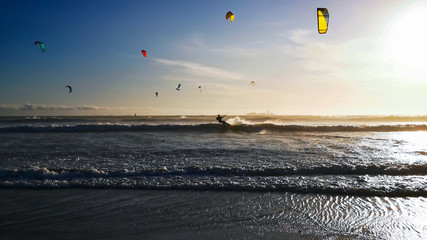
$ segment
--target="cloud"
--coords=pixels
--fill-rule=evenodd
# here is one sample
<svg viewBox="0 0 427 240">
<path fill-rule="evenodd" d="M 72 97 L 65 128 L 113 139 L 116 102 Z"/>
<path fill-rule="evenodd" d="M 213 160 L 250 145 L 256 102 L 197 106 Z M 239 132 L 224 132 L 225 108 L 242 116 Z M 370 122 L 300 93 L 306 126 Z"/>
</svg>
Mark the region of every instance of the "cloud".
<svg viewBox="0 0 427 240">
<path fill-rule="evenodd" d="M 5 111 L 9 110 L 16 111 L 32 111 L 36 110 L 49 111 L 73 111 L 77 110 L 90 111 L 108 110 L 112 110 L 123 109 L 123 108 L 104 107 L 98 106 L 85 105 L 79 106 L 74 106 L 52 105 L 36 105 L 27 103 L 23 105 L 0 105 L 0 111 Z"/>
<path fill-rule="evenodd" d="M 218 68 L 208 66 L 196 63 L 189 62 L 183 61 L 170 60 L 166 59 L 154 58 L 155 61 L 169 66 L 179 67 L 185 70 L 189 73 L 195 75 L 214 78 L 221 79 L 243 80 L 244 78 L 239 74 L 233 72 Z"/>
<path fill-rule="evenodd" d="M 330 39 L 320 39 L 312 36 L 310 31 L 302 29 L 298 29 L 288 33 L 287 38 L 291 43 L 279 47 L 280 51 L 294 58 L 300 67 L 305 70 L 305 75 L 315 79 L 319 79 L 330 80 L 335 79 L 340 81 L 344 79 L 352 79 L 356 81 L 372 81 L 372 79 L 387 79 L 396 78 L 396 72 L 389 70 L 393 67 L 386 58 L 386 52 L 383 47 L 380 39 L 364 38 L 346 39 L 338 41 L 334 41 Z"/>
<path fill-rule="evenodd" d="M 266 53 L 267 52 L 274 50 L 270 45 L 271 41 L 265 40 L 253 40 L 244 42 L 240 42 L 233 44 L 232 42 L 228 42 L 225 45 L 217 42 L 205 43 L 209 41 L 203 41 L 203 35 L 199 34 L 194 34 L 191 38 L 187 39 L 179 44 L 178 46 L 186 50 L 184 51 L 190 51 L 199 54 L 202 52 L 206 54 L 207 52 L 210 56 L 214 56 L 222 58 L 222 59 L 230 57 L 255 57 Z"/>
<path fill-rule="evenodd" d="M 289 32 L 288 30 L 286 33 L 279 33 L 275 34 L 279 37 L 283 38 L 288 39 L 292 42 L 298 44 L 305 44 L 310 43 L 309 39 L 309 35 L 312 34 L 312 30 L 302 29 L 296 29 Z"/>
</svg>

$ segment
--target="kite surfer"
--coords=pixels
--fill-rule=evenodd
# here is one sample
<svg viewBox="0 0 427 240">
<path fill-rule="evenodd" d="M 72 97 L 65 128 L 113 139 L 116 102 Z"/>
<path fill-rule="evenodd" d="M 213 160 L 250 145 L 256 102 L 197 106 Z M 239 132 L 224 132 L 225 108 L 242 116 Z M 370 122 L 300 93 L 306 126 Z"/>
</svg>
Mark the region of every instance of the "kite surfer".
<svg viewBox="0 0 427 240">
<path fill-rule="evenodd" d="M 230 125 L 228 123 L 222 120 L 226 115 L 222 116 L 219 114 L 218 115 L 216 119 L 218 122 L 224 125 Z"/>
</svg>

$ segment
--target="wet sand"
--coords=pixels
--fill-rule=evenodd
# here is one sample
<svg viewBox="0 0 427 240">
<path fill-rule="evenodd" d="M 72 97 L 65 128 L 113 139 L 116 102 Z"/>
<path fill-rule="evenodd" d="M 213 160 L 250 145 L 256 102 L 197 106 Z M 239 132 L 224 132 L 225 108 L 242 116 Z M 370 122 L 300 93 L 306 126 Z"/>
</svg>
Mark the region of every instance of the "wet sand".
<svg viewBox="0 0 427 240">
<path fill-rule="evenodd" d="M 284 206 L 277 202 L 279 194 L 272 195 L 266 191 L 262 193 L 195 191 L 168 191 L 100 189 L 0 189 L 0 233 L 1 239 L 262 239 L 352 239 L 358 236 L 335 232 L 326 232 L 314 221 L 303 217 L 296 212 L 292 213 L 292 206 Z"/>
</svg>

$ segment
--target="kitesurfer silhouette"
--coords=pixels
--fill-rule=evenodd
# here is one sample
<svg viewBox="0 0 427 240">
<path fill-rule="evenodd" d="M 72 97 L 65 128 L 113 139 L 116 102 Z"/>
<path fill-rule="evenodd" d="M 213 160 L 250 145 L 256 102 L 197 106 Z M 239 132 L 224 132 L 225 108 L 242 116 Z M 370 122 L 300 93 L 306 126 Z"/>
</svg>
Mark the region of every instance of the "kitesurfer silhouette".
<svg viewBox="0 0 427 240">
<path fill-rule="evenodd" d="M 216 119 L 219 123 L 224 124 L 228 124 L 226 122 L 222 120 L 226 115 L 222 116 L 221 117 L 219 113 Z"/>
</svg>

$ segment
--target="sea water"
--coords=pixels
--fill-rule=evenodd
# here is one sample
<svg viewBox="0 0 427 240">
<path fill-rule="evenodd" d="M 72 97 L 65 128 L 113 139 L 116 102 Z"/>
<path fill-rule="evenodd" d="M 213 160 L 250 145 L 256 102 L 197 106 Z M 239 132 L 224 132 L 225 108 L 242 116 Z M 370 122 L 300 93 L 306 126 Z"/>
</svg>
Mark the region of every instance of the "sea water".
<svg viewBox="0 0 427 240">
<path fill-rule="evenodd" d="M 226 118 L 230 127 L 215 122 L 215 116 L 71 117 L 0 117 L 0 193 L 4 196 L 0 200 L 0 233 L 19 234 L 26 238 L 24 227 L 29 233 L 43 231 L 57 239 L 61 230 L 67 232 L 74 226 L 70 239 L 89 232 L 95 239 L 110 231 L 110 237 L 124 239 L 186 237 L 207 238 L 272 238 L 297 237 L 322 238 L 427 239 L 427 117 L 332 117 L 263 115 L 259 116 L 232 116 Z M 73 213 L 76 220 L 66 216 L 67 211 Z M 85 229 L 86 224 L 94 224 L 95 228 Z M 61 201 L 65 205 L 54 205 Z"/>
</svg>

